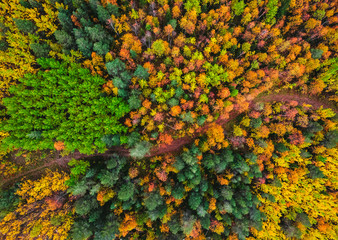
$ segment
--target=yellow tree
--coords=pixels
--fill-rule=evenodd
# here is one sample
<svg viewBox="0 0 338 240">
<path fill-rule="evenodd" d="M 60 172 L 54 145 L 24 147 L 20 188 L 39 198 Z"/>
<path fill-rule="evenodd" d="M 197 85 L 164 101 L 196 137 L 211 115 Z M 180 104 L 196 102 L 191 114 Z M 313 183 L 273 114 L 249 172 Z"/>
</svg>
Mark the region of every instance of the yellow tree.
<svg viewBox="0 0 338 240">
<path fill-rule="evenodd" d="M 51 36 L 57 29 L 56 23 L 58 12 L 49 1 L 41 1 L 45 14 L 40 13 L 37 8 L 26 8 L 20 4 L 20 0 L 5 0 L 0 2 L 0 22 L 4 24 L 0 27 L 1 31 L 5 32 L 5 39 L 8 44 L 8 48 L 0 50 L 0 75 L 2 79 L 0 83 L 1 92 L 0 95 L 0 102 L 9 87 L 25 74 L 28 73 L 35 72 L 35 70 L 32 66 L 35 61 L 35 57 L 30 50 L 30 44 L 35 40 L 33 34 L 27 34 L 30 33 L 41 33 L 46 34 L 46 37 Z M 19 22 L 15 22 L 14 19 L 19 19 L 25 21 L 29 21 L 35 28 L 33 32 L 28 32 L 31 30 L 20 28 Z"/>
<path fill-rule="evenodd" d="M 73 208 L 66 192 L 67 187 L 63 183 L 70 178 L 68 176 L 65 172 L 53 172 L 49 169 L 43 177 L 35 181 L 28 180 L 24 182 L 16 193 L 22 199 L 16 210 L 8 214 L 5 217 L 0 223 L 0 238 L 3 239 L 13 240 L 20 239 L 53 239 L 62 240 L 67 238 L 70 229 L 73 222 L 72 211 L 73 213 Z"/>
</svg>

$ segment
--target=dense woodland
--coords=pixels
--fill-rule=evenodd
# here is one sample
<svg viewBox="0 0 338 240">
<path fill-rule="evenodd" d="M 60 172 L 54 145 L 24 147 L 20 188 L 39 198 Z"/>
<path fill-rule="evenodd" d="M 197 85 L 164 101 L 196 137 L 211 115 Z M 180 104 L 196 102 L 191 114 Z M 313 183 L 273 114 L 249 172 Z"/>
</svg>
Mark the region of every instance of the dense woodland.
<svg viewBox="0 0 338 240">
<path fill-rule="evenodd" d="M 262 239 L 280 240 L 285 239 L 338 239 L 338 103 L 338 3 L 330 0 L 74 0 L 1 0 L 0 6 L 0 239 L 54 239 L 94 240 L 125 239 L 211 239 L 247 240 Z"/>
</svg>

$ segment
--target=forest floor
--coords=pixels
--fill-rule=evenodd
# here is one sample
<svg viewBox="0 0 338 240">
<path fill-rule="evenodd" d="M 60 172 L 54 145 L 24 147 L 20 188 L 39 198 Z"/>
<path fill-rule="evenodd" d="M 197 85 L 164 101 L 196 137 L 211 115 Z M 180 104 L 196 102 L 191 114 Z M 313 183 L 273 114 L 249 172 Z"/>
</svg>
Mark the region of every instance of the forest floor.
<svg viewBox="0 0 338 240">
<path fill-rule="evenodd" d="M 56 167 L 60 167 L 63 169 L 67 169 L 68 163 L 71 159 L 77 159 L 93 157 L 108 157 L 117 154 L 121 156 L 129 156 L 129 150 L 122 147 L 114 147 L 109 149 L 104 153 L 99 153 L 91 155 L 81 154 L 78 151 L 62 157 L 57 153 L 58 156 L 53 157 L 49 156 L 45 159 L 44 164 L 33 169 L 19 173 L 13 177 L 0 179 L 0 189 L 8 186 L 25 177 L 32 177 L 41 175 L 41 172 L 49 168 Z M 320 108 L 322 106 L 325 108 L 330 108 L 338 114 L 337 107 L 324 99 L 319 99 L 318 97 L 314 97 L 293 92 L 284 92 L 282 93 L 276 93 L 260 96 L 249 102 L 249 109 L 252 109 L 256 103 L 262 103 L 278 101 L 279 102 L 284 102 L 297 101 L 298 105 L 307 104 L 311 105 L 316 108 Z M 165 145 L 155 146 L 146 157 L 151 157 L 168 153 L 181 151 L 184 146 L 192 142 L 193 140 L 207 131 L 212 123 L 210 123 L 196 130 L 196 132 L 192 135 L 183 137 L 176 139 L 169 145 Z M 230 116 L 225 116 L 221 115 L 214 123 L 224 126 L 244 112 L 233 110 Z"/>
</svg>

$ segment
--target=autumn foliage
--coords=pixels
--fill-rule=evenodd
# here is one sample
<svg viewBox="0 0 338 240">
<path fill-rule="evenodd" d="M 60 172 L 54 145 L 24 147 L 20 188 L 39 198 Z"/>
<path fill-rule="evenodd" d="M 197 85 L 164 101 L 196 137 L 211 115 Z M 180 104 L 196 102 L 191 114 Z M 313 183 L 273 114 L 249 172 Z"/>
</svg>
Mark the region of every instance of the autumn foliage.
<svg viewBox="0 0 338 240">
<path fill-rule="evenodd" d="M 0 179 L 0 239 L 7 239 L 240 239 L 337 239 L 337 198 L 338 154 L 337 147 L 338 57 L 337 19 L 338 9 L 335 1 L 319 0 L 216 0 L 142 0 L 138 1 L 96 0 L 77 1 L 61 0 L 3 0 L 0 4 Z M 59 166 L 68 169 L 55 170 Z"/>
</svg>

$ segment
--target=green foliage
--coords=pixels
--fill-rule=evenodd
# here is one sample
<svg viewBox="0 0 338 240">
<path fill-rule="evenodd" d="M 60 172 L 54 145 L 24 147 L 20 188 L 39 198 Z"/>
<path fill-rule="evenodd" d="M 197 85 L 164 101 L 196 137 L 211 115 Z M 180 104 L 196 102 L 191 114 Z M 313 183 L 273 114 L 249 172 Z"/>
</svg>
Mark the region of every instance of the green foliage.
<svg viewBox="0 0 338 240">
<path fill-rule="evenodd" d="M 262 119 L 260 117 L 258 118 L 251 119 L 250 124 L 251 127 L 255 128 L 259 128 L 260 127 L 262 123 Z"/>
<path fill-rule="evenodd" d="M 2 39 L 4 40 L 0 40 L 0 51 L 6 51 L 7 50 L 9 46 L 6 40 Z"/>
<path fill-rule="evenodd" d="M 146 69 L 140 65 L 138 65 L 134 73 L 134 76 L 140 79 L 145 79 L 146 81 L 149 77 L 149 74 L 147 70 L 148 69 Z"/>
<path fill-rule="evenodd" d="M 32 50 L 33 51 L 35 56 L 38 58 L 44 57 L 48 57 L 48 56 L 50 49 L 49 45 L 45 43 L 39 44 L 41 43 L 31 43 L 30 46 Z"/>
<path fill-rule="evenodd" d="M 190 111 L 187 113 L 185 113 L 181 115 L 181 117 L 184 122 L 191 123 L 191 124 L 194 123 L 194 117 L 193 119 L 192 115 Z"/>
<path fill-rule="evenodd" d="M 294 226 L 292 221 L 288 219 L 283 219 L 282 226 L 283 229 L 286 236 L 290 238 L 302 239 L 301 238 L 302 233 L 300 229 Z"/>
<path fill-rule="evenodd" d="M 227 73 L 223 67 L 217 64 L 215 64 L 213 65 L 207 62 L 207 63 L 204 64 L 204 68 L 205 67 L 207 71 L 205 72 L 207 73 L 206 84 L 214 87 L 219 85 L 222 83 L 226 82 L 228 78 L 228 74 Z"/>
<path fill-rule="evenodd" d="M 201 117 L 200 115 L 197 119 L 197 124 L 200 126 L 202 126 L 205 122 L 207 118 L 207 116 L 203 115 Z"/>
<path fill-rule="evenodd" d="M 231 150 L 229 149 L 225 149 L 227 150 L 222 150 L 219 155 L 207 154 L 204 158 L 203 164 L 206 168 L 207 169 L 212 170 L 218 173 L 223 172 L 229 164 L 233 162 L 234 161 L 234 157 Z"/>
<path fill-rule="evenodd" d="M 312 223 L 311 225 L 309 218 L 306 213 L 298 213 L 296 218 L 296 222 L 297 221 L 304 225 L 304 226 L 308 228 L 311 227 Z"/>
<path fill-rule="evenodd" d="M 333 148 L 337 146 L 338 142 L 338 130 L 332 130 L 334 131 L 330 131 L 326 133 L 325 138 L 323 142 L 324 146 L 327 148 Z"/>
<path fill-rule="evenodd" d="M 115 87 L 119 88 L 119 95 L 123 96 L 122 95 L 123 91 L 121 92 L 120 90 L 128 89 L 129 84 L 132 77 L 130 73 L 126 70 L 126 66 L 125 65 L 120 59 L 116 58 L 115 60 L 110 62 L 106 63 L 106 67 L 109 75 L 111 75 L 113 78 L 113 83 Z"/>
<path fill-rule="evenodd" d="M 289 150 L 283 143 L 278 143 L 275 145 L 275 149 L 280 152 L 282 153 Z"/>
<path fill-rule="evenodd" d="M 119 135 L 104 135 L 101 139 L 101 141 L 105 143 L 105 145 L 109 147 L 116 146 L 120 145 L 120 139 Z"/>
<path fill-rule="evenodd" d="M 125 165 L 126 161 L 127 160 L 123 157 L 120 157 L 116 155 L 114 155 L 114 156 L 110 158 L 111 159 L 107 161 L 107 165 L 106 168 L 108 169 L 102 169 L 98 175 L 99 176 L 97 176 L 100 181 L 102 185 L 109 187 L 110 187 L 114 186 L 119 179 L 119 176 L 120 172 Z"/>
<path fill-rule="evenodd" d="M 54 217 L 51 217 L 51 224 L 54 226 L 60 226 L 62 223 L 62 218 L 58 216 Z"/>
<path fill-rule="evenodd" d="M 13 19 L 18 29 L 23 32 L 28 33 L 34 33 L 37 29 L 37 28 L 33 22 L 29 20 L 23 19 L 17 19 L 15 18 Z"/>
<path fill-rule="evenodd" d="M 109 52 L 109 44 L 104 42 L 98 42 L 94 43 L 93 47 L 93 51 L 97 52 L 100 55 L 104 55 Z"/>
<path fill-rule="evenodd" d="M 230 189 L 232 188 L 226 187 L 224 188 L 222 188 L 221 191 L 221 196 L 223 196 L 226 200 L 230 201 L 232 199 L 234 192 Z"/>
<path fill-rule="evenodd" d="M 111 214 L 106 218 L 106 220 L 102 229 L 95 232 L 94 237 L 95 240 L 107 240 L 114 239 L 116 234 L 118 234 L 118 223 L 116 218 L 117 217 Z"/>
<path fill-rule="evenodd" d="M 7 108 L 7 112 L 10 117 L 1 127 L 12 134 L 4 140 L 4 144 L 8 147 L 21 147 L 28 150 L 47 149 L 53 149 L 53 144 L 55 140 L 64 142 L 69 151 L 77 149 L 83 153 L 89 153 L 96 149 L 103 151 L 105 146 L 101 139 L 105 135 L 125 132 L 126 128 L 119 123 L 119 119 L 125 115 L 129 110 L 128 106 L 121 98 L 113 97 L 104 97 L 100 92 L 100 87 L 105 81 L 101 78 L 96 76 L 92 76 L 87 69 L 83 69 L 74 64 L 68 66 L 55 60 L 42 58 L 37 61 L 45 71 L 40 71 L 35 75 L 29 74 L 20 80 L 22 83 L 11 88 L 12 97 L 4 99 L 4 103 Z M 32 131 L 40 131 L 42 138 L 38 138 L 32 139 L 31 135 Z"/>
<path fill-rule="evenodd" d="M 86 192 L 87 188 L 87 186 L 82 182 L 78 182 L 78 180 L 80 176 L 85 174 L 90 165 L 91 164 L 87 161 L 73 159 L 67 164 L 72 167 L 71 170 L 70 179 L 65 182 L 66 185 L 70 187 L 73 187 L 73 185 L 75 189 L 71 191 L 75 192 L 74 195 L 83 194 Z"/>
<path fill-rule="evenodd" d="M 237 234 L 239 240 L 245 240 L 249 234 L 249 223 L 248 219 L 244 219 L 240 221 L 236 221 L 234 225 L 232 227 L 232 231 Z"/>
<path fill-rule="evenodd" d="M 41 231 L 43 226 L 41 225 L 43 224 L 35 224 L 32 228 L 30 232 L 30 237 L 32 238 L 36 237 L 40 234 L 40 230 Z"/>
<path fill-rule="evenodd" d="M 149 142 L 144 141 L 136 143 L 134 147 L 130 149 L 130 156 L 137 159 L 141 159 L 142 158 L 148 154 L 151 148 L 151 144 Z"/>
<path fill-rule="evenodd" d="M 173 234 L 177 234 L 181 229 L 181 225 L 179 221 L 179 218 L 176 216 L 174 216 L 171 221 L 168 222 L 168 225 L 170 230 Z"/>
<path fill-rule="evenodd" d="M 184 196 L 185 191 L 183 186 L 181 185 L 177 185 L 179 186 L 175 186 L 173 189 L 171 193 L 174 198 L 177 199 L 182 199 Z"/>
<path fill-rule="evenodd" d="M 75 39 L 76 47 L 85 57 L 89 58 L 92 52 L 94 51 L 103 56 L 108 52 L 114 39 L 105 27 L 102 26 L 108 23 L 107 22 L 111 14 L 117 14 L 116 7 L 110 4 L 105 8 L 96 1 L 92 1 L 88 3 L 84 2 L 77 3 L 75 2 L 66 2 L 68 9 L 60 9 L 59 12 L 58 17 L 62 27 L 61 31 L 56 31 L 55 35 L 57 40 L 64 46 L 65 50 L 71 50 L 75 46 L 70 44 L 69 39 L 74 38 Z M 87 12 L 91 7 L 92 13 L 102 24 L 98 24 L 94 19 L 90 19 Z M 75 17 L 76 21 L 75 27 L 74 25 L 71 16 Z"/>
<path fill-rule="evenodd" d="M 63 29 L 68 32 L 71 32 L 74 26 L 72 21 L 71 20 L 70 15 L 71 15 L 69 10 L 61 9 L 59 9 L 58 16 L 59 21 L 62 26 Z"/>
<path fill-rule="evenodd" d="M 201 218 L 200 221 L 201 224 L 204 229 L 209 229 L 210 225 L 210 217 L 208 216 Z"/>
<path fill-rule="evenodd" d="M 321 9 L 319 9 L 315 11 L 314 16 L 316 18 L 319 20 L 322 20 L 325 16 L 326 13 L 325 10 Z"/>
<path fill-rule="evenodd" d="M 251 48 L 251 44 L 249 43 L 243 43 L 241 47 L 243 52 L 249 53 L 247 52 L 249 52 Z"/>
<path fill-rule="evenodd" d="M 41 133 L 43 132 L 39 131 L 33 131 L 26 136 L 32 139 L 38 139 L 42 138 Z"/>
<path fill-rule="evenodd" d="M 184 4 L 184 8 L 188 11 L 194 10 L 199 14 L 201 11 L 200 1 L 198 0 L 186 0 Z"/>
<path fill-rule="evenodd" d="M 140 134 L 136 132 L 132 132 L 128 137 L 128 139 L 127 144 L 129 148 L 135 146 L 139 141 L 140 143 Z"/>
<path fill-rule="evenodd" d="M 174 30 L 177 26 L 177 20 L 175 19 L 171 19 L 169 22 L 169 23 L 172 27 Z"/>
<path fill-rule="evenodd" d="M 128 100 L 129 107 L 132 111 L 133 110 L 137 109 L 141 107 L 141 101 L 138 96 L 134 95 L 132 95 Z"/>
<path fill-rule="evenodd" d="M 190 234 L 193 228 L 195 221 L 196 223 L 196 218 L 188 212 L 184 212 L 181 221 L 181 226 L 183 233 L 187 235 Z"/>
<path fill-rule="evenodd" d="M 76 43 L 78 48 L 85 57 L 89 58 L 91 56 L 93 44 L 87 39 L 85 38 L 78 38 L 77 40 L 76 38 Z"/>
<path fill-rule="evenodd" d="M 137 56 L 137 54 L 134 50 L 130 49 L 130 53 L 131 57 L 135 59 Z"/>
<path fill-rule="evenodd" d="M 147 212 L 151 221 L 156 221 L 154 220 L 163 218 L 163 216 L 167 213 L 167 209 L 166 205 L 163 204 L 159 205 L 155 208 L 153 210 L 149 210 L 149 208 Z M 154 206 L 153 204 L 152 206 Z M 162 201 L 161 202 L 162 204 Z"/>
<path fill-rule="evenodd" d="M 252 70 L 259 69 L 259 62 L 256 60 L 254 60 L 251 64 L 251 68 Z"/>
<path fill-rule="evenodd" d="M 232 91 L 231 89 L 231 93 L 230 96 L 233 97 L 237 96 L 239 91 L 237 89 L 233 89 Z"/>
<path fill-rule="evenodd" d="M 71 233 L 71 238 L 75 240 L 81 240 L 88 239 L 92 234 L 92 230 L 91 232 L 90 227 L 88 223 L 84 221 L 78 221 L 80 222 L 75 222 L 72 228 Z"/>
<path fill-rule="evenodd" d="M 107 21 L 110 17 L 109 11 L 106 9 L 101 5 L 97 5 L 97 11 L 98 19 L 104 24 L 106 24 Z"/>
<path fill-rule="evenodd" d="M 156 192 L 152 192 L 144 199 L 144 203 L 146 208 L 151 211 L 156 209 L 158 207 L 163 204 L 163 200 L 161 196 L 157 193 Z"/>
<path fill-rule="evenodd" d="M 204 165 L 199 165 L 197 157 L 202 154 L 197 146 L 191 146 L 188 150 L 176 157 L 174 167 L 178 170 L 177 174 L 167 176 L 175 182 L 166 181 L 165 188 L 169 195 L 182 202 L 183 212 L 178 207 L 179 215 L 172 216 L 168 223 L 170 232 L 176 236 L 191 234 L 195 222 L 199 219 L 203 227 L 207 230 L 214 218 L 208 213 L 209 202 L 203 199 L 217 198 L 217 209 L 223 213 L 220 217 L 228 225 L 233 225 L 232 230 L 241 236 L 248 236 L 249 228 L 253 226 L 259 228 L 262 216 L 257 207 L 259 202 L 251 192 L 249 177 L 255 166 L 248 167 L 245 161 L 246 157 L 255 160 L 255 155 L 246 154 L 245 158 L 229 149 L 224 149 L 214 154 L 206 154 L 201 161 Z M 111 232 L 100 223 L 100 219 L 108 219 L 109 212 L 119 207 L 126 211 L 135 211 L 138 224 L 145 226 L 148 218 L 152 221 L 162 219 L 167 212 L 167 207 L 165 203 L 166 193 L 162 197 L 157 188 L 149 192 L 147 184 L 144 186 L 137 184 L 143 178 L 142 174 L 131 180 L 129 175 L 132 162 L 115 155 L 108 160 L 97 159 L 86 172 L 82 171 L 74 186 L 70 187 L 70 192 L 79 198 L 74 205 L 76 213 L 83 217 L 75 221 L 88 220 L 89 231 L 99 234 L 107 233 L 107 237 L 115 232 L 119 225 L 114 225 L 116 229 Z M 216 175 L 224 173 L 227 168 L 232 170 L 234 175 L 227 186 L 219 185 Z M 102 207 L 98 207 L 99 193 L 108 189 L 112 189 L 114 193 Z M 186 198 L 186 186 L 190 189 Z M 230 232 L 221 233 L 227 236 Z M 243 219 L 248 219 L 242 224 Z M 70 172 L 79 172 L 74 170 Z"/>
<path fill-rule="evenodd" d="M 320 178 L 322 178 L 326 176 L 323 173 L 317 166 L 309 164 L 308 166 L 307 164 L 307 167 L 309 171 L 309 172 L 308 176 L 313 179 Z"/>
<path fill-rule="evenodd" d="M 117 217 L 108 209 L 109 205 L 115 205 L 115 203 L 121 204 L 123 202 L 127 203 L 133 201 L 134 189 L 134 184 L 129 181 L 126 182 L 121 175 L 121 173 L 126 174 L 124 167 L 126 163 L 126 159 L 115 154 L 108 159 L 96 159 L 92 164 L 90 168 L 76 180 L 75 185 L 69 188 L 70 193 L 76 196 L 75 208 L 76 214 L 81 217 L 76 219 L 75 223 L 72 228 L 72 237 L 77 237 L 80 239 L 85 235 L 86 239 L 94 233 L 95 233 L 95 239 L 105 239 L 113 237 L 118 231 L 119 223 Z M 111 196 L 115 198 L 108 204 L 104 205 L 105 210 L 99 206 L 97 195 L 102 189 L 107 189 L 107 187 L 114 188 L 114 191 L 118 193 Z M 77 192 L 78 185 L 86 187 L 85 194 L 78 195 Z M 80 233 L 78 228 L 79 224 L 84 225 L 84 234 Z M 71 173 L 71 178 L 73 177 Z"/>
<path fill-rule="evenodd" d="M 286 15 L 287 12 L 290 4 L 291 0 L 282 0 L 281 2 L 281 6 L 279 7 L 278 12 L 276 16 L 277 19 L 279 19 L 285 15 Z"/>
<path fill-rule="evenodd" d="M 176 98 L 180 98 L 184 93 L 184 91 L 181 86 L 180 86 L 176 88 L 175 92 L 175 96 Z"/>
<path fill-rule="evenodd" d="M 149 31 L 150 29 L 151 31 L 151 25 L 147 24 L 146 23 L 145 29 Z"/>
<path fill-rule="evenodd" d="M 14 210 L 21 200 L 19 198 L 15 193 L 17 189 L 15 186 L 7 190 L 1 190 L 0 188 L 0 220 L 2 220 L 6 215 Z"/>
<path fill-rule="evenodd" d="M 118 193 L 118 199 L 122 201 L 126 201 L 132 198 L 134 194 L 134 184 L 130 183 L 132 182 L 128 182 L 124 184 L 120 187 L 120 189 Z"/>
<path fill-rule="evenodd" d="M 274 24 L 276 22 L 275 19 L 274 19 L 278 11 L 278 0 L 269 0 L 267 5 L 268 11 L 266 15 L 266 19 L 265 21 L 269 24 Z"/>
<path fill-rule="evenodd" d="M 171 98 L 168 102 L 168 103 L 171 107 L 179 105 L 179 100 L 178 100 L 175 98 Z"/>
<path fill-rule="evenodd" d="M 307 130 L 311 132 L 311 133 L 315 133 L 323 130 L 323 127 L 317 122 L 311 122 L 313 121 L 309 122 Z"/>
<path fill-rule="evenodd" d="M 89 187 L 85 181 L 81 180 L 82 181 L 79 181 L 72 185 L 69 189 L 69 191 L 71 191 L 73 195 L 77 196 L 81 195 L 82 196 L 86 194 L 87 190 L 89 190 Z M 66 183 L 67 185 L 67 182 Z"/>
<path fill-rule="evenodd" d="M 57 41 L 57 42 L 63 46 L 63 48 L 68 49 L 72 48 L 74 45 L 74 38 L 65 31 L 63 30 L 56 30 L 54 34 Z"/>
<path fill-rule="evenodd" d="M 312 58 L 316 59 L 320 59 L 323 53 L 323 50 L 319 49 L 310 49 Z"/>
<path fill-rule="evenodd" d="M 67 164 L 72 167 L 71 170 L 71 175 L 75 177 L 79 177 L 77 176 L 81 175 L 85 174 L 87 170 L 90 165 L 91 164 L 87 161 L 73 159 Z"/>
<path fill-rule="evenodd" d="M 193 192 L 194 193 L 190 194 L 189 199 L 189 205 L 191 209 L 196 210 L 201 203 L 202 199 L 202 197 L 199 193 Z"/>
<path fill-rule="evenodd" d="M 299 107 L 289 108 L 287 103 L 273 105 L 264 103 L 248 105 L 255 109 L 250 120 L 234 118 L 242 130 L 235 136 L 225 130 L 224 142 L 203 134 L 207 127 L 199 129 L 211 117 L 224 121 L 227 114 L 231 117 L 246 108 L 246 103 L 255 103 L 253 97 L 276 89 L 295 88 L 303 92 L 323 90 L 328 99 L 335 99 L 337 67 L 335 56 L 334 13 L 330 4 L 312 0 L 311 7 L 286 0 L 251 1 L 235 0 L 230 2 L 205 0 L 165 1 L 110 1 L 87 0 L 46 1 L 19 0 L 0 3 L 2 18 L 0 40 L 1 58 L 0 70 L 3 81 L 4 108 L 2 114 L 5 119 L 0 128 L 4 138 L 2 145 L 4 149 L 42 150 L 65 144 L 64 153 L 77 150 L 91 156 L 83 160 L 70 160 L 70 178 L 67 182 L 69 197 L 59 193 L 61 201 L 74 201 L 74 224 L 68 239 L 184 239 L 191 238 L 226 239 L 235 234 L 241 240 L 250 236 L 259 239 L 301 238 L 304 230 L 308 236 L 316 214 L 322 218 L 316 225 L 314 237 L 319 237 L 322 221 L 329 225 L 334 221 L 328 210 L 329 200 L 335 194 L 330 177 L 332 169 L 327 166 L 335 160 L 338 135 L 331 112 L 308 112 Z M 315 181 L 319 198 L 325 205 L 304 211 L 293 203 L 300 199 L 299 195 L 288 200 L 279 198 L 283 191 L 278 192 L 286 183 L 301 187 L 303 175 L 309 184 Z M 174 155 L 166 154 L 149 157 L 163 148 L 151 152 L 152 141 L 170 140 L 168 134 L 173 140 Z M 12 205 L 13 196 L 0 193 L 0 218 L 4 214 L 2 205 Z M 38 237 L 43 229 L 40 223 L 32 225 L 30 238 Z M 269 212 L 271 229 L 262 223 L 264 216 L 260 210 Z M 128 155 L 128 150 L 116 147 L 126 143 L 131 158 L 111 154 L 115 151 L 122 156 Z M 52 217 L 54 226 L 62 225 L 62 218 Z M 329 226 L 323 238 L 335 237 Z M 145 99 L 151 99 L 151 108 L 141 106 Z M 35 58 L 50 56 L 58 60 L 40 59 L 35 64 Z M 188 137 L 195 138 L 191 145 L 183 145 Z M 18 86 L 6 91 L 11 84 L 19 82 Z M 281 227 L 285 233 L 269 231 Z M 125 39 L 126 34 L 133 34 L 133 40 Z M 148 123 L 155 115 L 157 124 Z M 229 110 L 232 103 L 234 107 L 233 113 Z M 289 6 L 292 19 L 288 19 Z M 320 20 L 325 31 L 320 30 Z M 91 70 L 81 68 L 81 64 Z"/>
<path fill-rule="evenodd" d="M 88 33 L 89 37 L 90 38 L 92 42 L 99 42 L 104 41 L 107 37 L 103 28 L 101 25 L 96 25 L 92 27 L 85 27 L 85 31 Z"/>
<path fill-rule="evenodd" d="M 98 207 L 98 204 L 96 200 L 94 199 L 89 199 L 87 196 L 76 201 L 75 206 L 75 210 L 77 214 L 81 215 L 85 215 L 89 214 L 90 211 Z"/>
<path fill-rule="evenodd" d="M 320 76 L 321 79 L 326 83 L 333 84 L 331 85 L 336 85 L 336 84 L 338 77 L 338 58 L 334 58 L 327 61 L 327 63 L 323 66 L 327 65 L 330 67 L 322 73 Z"/>
<path fill-rule="evenodd" d="M 236 0 L 231 3 L 231 8 L 236 16 L 238 16 L 242 14 L 244 10 L 245 6 L 245 4 L 243 0 L 239 1 L 241 0 Z"/>
<path fill-rule="evenodd" d="M 208 103 L 209 100 L 207 95 L 205 94 L 201 94 L 199 102 L 204 103 Z"/>
</svg>

